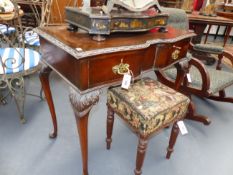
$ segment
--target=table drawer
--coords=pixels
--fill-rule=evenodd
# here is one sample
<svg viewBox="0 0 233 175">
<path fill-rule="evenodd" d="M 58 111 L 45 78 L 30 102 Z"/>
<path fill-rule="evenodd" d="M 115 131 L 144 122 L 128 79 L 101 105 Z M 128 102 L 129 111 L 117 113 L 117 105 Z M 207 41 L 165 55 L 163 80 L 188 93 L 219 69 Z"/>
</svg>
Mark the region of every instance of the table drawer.
<svg viewBox="0 0 233 175">
<path fill-rule="evenodd" d="M 129 70 L 131 70 L 132 71 L 134 76 L 138 76 L 141 72 L 143 59 L 145 58 L 145 50 L 133 50 L 135 51 L 130 51 L 117 53 L 113 53 L 104 55 L 99 55 L 94 58 L 89 60 L 89 87 L 93 87 L 97 85 L 108 83 L 110 83 L 114 81 L 121 80 L 123 76 L 113 72 L 113 67 L 119 65 L 120 63 L 129 65 Z"/>
<path fill-rule="evenodd" d="M 185 57 L 186 56 L 190 41 L 190 39 L 186 39 L 175 43 L 165 44 L 158 44 L 157 47 L 157 51 L 155 55 L 155 67 L 158 68 L 163 68 L 167 66 L 172 64 L 172 63 L 176 62 L 180 59 Z"/>
</svg>

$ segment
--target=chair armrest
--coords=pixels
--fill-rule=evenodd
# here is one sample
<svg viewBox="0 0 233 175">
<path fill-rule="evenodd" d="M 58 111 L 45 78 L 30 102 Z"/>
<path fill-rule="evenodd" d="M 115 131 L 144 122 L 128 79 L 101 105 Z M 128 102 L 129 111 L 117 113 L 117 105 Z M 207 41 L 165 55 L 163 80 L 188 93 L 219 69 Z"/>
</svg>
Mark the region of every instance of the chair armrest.
<svg viewBox="0 0 233 175">
<path fill-rule="evenodd" d="M 202 81 L 202 85 L 201 90 L 202 91 L 207 93 L 210 88 L 210 79 L 209 74 L 205 67 L 205 66 L 202 62 L 195 58 L 193 58 L 189 61 L 190 67 L 193 66 L 197 68 L 201 76 Z"/>
<path fill-rule="evenodd" d="M 223 57 L 227 59 L 228 59 L 231 63 L 233 67 L 233 54 L 228 51 L 224 50 L 223 53 Z"/>
</svg>

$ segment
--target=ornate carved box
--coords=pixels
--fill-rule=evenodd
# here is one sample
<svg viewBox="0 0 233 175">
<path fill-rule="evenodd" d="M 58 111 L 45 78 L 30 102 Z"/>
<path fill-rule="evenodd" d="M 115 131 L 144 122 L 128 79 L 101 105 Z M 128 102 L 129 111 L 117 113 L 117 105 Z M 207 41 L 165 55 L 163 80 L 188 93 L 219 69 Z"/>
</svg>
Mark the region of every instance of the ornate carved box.
<svg viewBox="0 0 233 175">
<path fill-rule="evenodd" d="M 81 28 L 87 31 L 91 34 L 100 35 L 108 35 L 114 32 L 140 32 L 147 31 L 155 27 L 162 27 L 166 26 L 167 22 L 168 15 L 161 12 L 160 7 L 157 0 L 134 1 L 127 0 L 129 1 L 116 0 L 108 1 L 107 6 L 84 8 L 70 7 L 66 7 L 66 20 L 74 29 Z M 139 2 L 141 3 L 134 3 Z"/>
</svg>

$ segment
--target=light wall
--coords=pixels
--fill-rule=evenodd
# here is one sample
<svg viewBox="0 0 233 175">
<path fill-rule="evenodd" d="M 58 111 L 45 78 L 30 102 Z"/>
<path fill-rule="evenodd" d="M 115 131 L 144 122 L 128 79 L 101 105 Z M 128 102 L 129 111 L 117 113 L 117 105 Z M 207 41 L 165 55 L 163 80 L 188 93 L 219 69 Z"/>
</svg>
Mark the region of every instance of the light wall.
<svg viewBox="0 0 233 175">
<path fill-rule="evenodd" d="M 83 5 L 86 7 L 90 6 L 90 0 L 83 0 Z"/>
</svg>

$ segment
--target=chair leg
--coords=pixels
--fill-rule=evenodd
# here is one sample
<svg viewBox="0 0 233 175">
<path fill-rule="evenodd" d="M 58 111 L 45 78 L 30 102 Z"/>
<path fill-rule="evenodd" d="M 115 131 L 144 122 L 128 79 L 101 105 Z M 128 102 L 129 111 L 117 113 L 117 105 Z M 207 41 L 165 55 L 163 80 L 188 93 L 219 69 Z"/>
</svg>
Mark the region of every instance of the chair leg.
<svg viewBox="0 0 233 175">
<path fill-rule="evenodd" d="M 171 132 L 169 143 L 169 145 L 167 149 L 167 151 L 166 158 L 169 159 L 171 155 L 174 150 L 175 149 L 173 149 L 176 142 L 177 137 L 179 133 L 179 129 L 176 121 L 173 125 Z"/>
<path fill-rule="evenodd" d="M 210 32 L 210 28 L 211 30 L 212 25 L 209 25 L 207 32 L 205 37 L 204 44 L 206 44 L 208 37 L 208 36 Z"/>
<path fill-rule="evenodd" d="M 15 101 L 17 108 L 17 109 L 19 113 L 19 115 L 20 121 L 23 125 L 26 121 L 24 117 L 24 108 L 25 96 L 25 92 L 24 81 L 23 77 L 20 78 L 15 80 L 15 82 L 14 84 L 13 82 L 14 80 L 11 80 L 8 86 L 13 97 Z"/>
<path fill-rule="evenodd" d="M 214 39 L 215 41 L 217 37 L 220 29 L 220 25 L 218 25 L 217 30 L 214 37 Z"/>
<path fill-rule="evenodd" d="M 44 100 L 43 95 L 43 89 L 41 85 L 39 95 L 27 92 L 25 92 L 27 96 L 28 95 L 35 97 L 40 98 L 41 102 L 42 101 Z M 30 77 L 28 76 L 24 78 L 28 78 L 29 81 Z"/>
<path fill-rule="evenodd" d="M 110 149 L 112 140 L 112 135 L 114 120 L 114 111 L 110 108 L 112 107 L 108 107 L 107 112 L 107 136 L 106 141 L 107 145 L 106 146 L 108 150 Z"/>
<path fill-rule="evenodd" d="M 192 120 L 203 123 L 205 125 L 209 125 L 211 122 L 209 118 L 205 116 L 201 115 L 199 115 L 195 114 L 195 108 L 193 102 L 190 102 L 188 109 L 188 112 L 186 116 L 186 119 Z"/>
<path fill-rule="evenodd" d="M 9 95 L 5 96 L 0 92 L 0 105 L 6 105 L 7 104 L 6 97 Z"/>
<path fill-rule="evenodd" d="M 226 96 L 226 94 L 224 90 L 220 91 L 219 90 L 219 95 L 221 98 L 225 98 Z"/>
<path fill-rule="evenodd" d="M 139 141 L 137 150 L 136 163 L 136 169 L 134 171 L 135 175 L 141 175 L 142 173 L 141 169 L 143 165 L 146 151 L 148 143 L 148 139 L 140 135 L 139 137 Z"/>
</svg>

